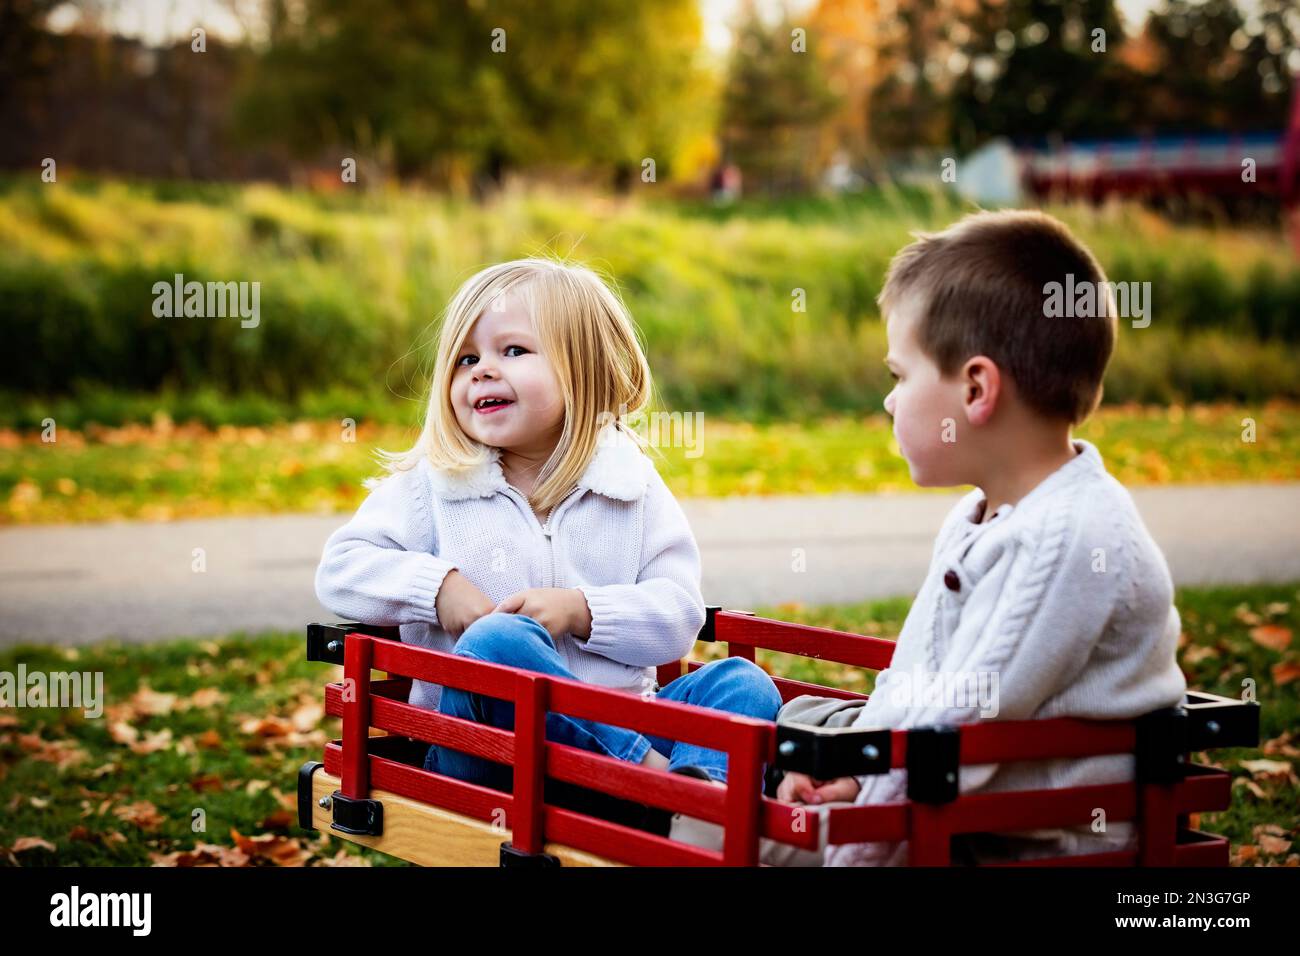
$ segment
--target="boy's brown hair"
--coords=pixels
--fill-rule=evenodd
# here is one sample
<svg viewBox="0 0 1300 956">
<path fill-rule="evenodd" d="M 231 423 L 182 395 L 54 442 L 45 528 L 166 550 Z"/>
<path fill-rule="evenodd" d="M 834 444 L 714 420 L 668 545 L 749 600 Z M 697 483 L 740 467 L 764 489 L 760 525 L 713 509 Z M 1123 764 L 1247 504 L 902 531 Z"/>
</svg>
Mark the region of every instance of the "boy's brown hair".
<svg viewBox="0 0 1300 956">
<path fill-rule="evenodd" d="M 1115 311 L 1103 271 L 1091 253 L 1057 220 L 1038 211 L 1002 211 L 973 213 L 939 233 L 921 234 L 893 258 L 878 302 L 885 314 L 906 297 L 916 297 L 917 342 L 945 376 L 953 375 L 971 356 L 986 355 L 1011 377 L 1026 403 L 1043 415 L 1076 424 L 1086 419 L 1100 401 L 1103 375 L 1114 346 L 1116 327 Z M 1049 283 L 1065 285 L 1072 274 L 1073 284 L 1094 283 L 1102 304 L 1091 316 L 1049 317 L 1047 303 Z"/>
</svg>

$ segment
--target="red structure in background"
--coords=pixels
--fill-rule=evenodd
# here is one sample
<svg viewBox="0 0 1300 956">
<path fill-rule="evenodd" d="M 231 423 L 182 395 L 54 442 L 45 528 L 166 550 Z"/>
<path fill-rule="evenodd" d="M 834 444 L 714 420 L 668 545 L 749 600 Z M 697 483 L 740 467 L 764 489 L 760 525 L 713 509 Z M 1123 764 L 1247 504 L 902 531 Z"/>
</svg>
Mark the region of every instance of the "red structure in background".
<svg viewBox="0 0 1300 956">
<path fill-rule="evenodd" d="M 1066 143 L 1046 150 L 1027 150 L 1020 153 L 1021 180 L 1027 192 L 1036 197 L 1078 199 L 1099 202 L 1111 196 L 1164 199 L 1202 196 L 1229 201 L 1248 199 L 1274 200 L 1284 209 L 1296 254 L 1300 253 L 1300 75 L 1294 79 L 1291 115 L 1285 132 L 1254 134 L 1209 134 L 1174 137 L 1151 137 Z"/>
<path fill-rule="evenodd" d="M 1289 208 L 1294 208 L 1300 199 L 1300 133 L 1300 82 L 1293 82 L 1293 94 L 1291 114 L 1288 128 L 1284 143 L 1281 177 L 1282 196 L 1285 205 Z"/>
</svg>

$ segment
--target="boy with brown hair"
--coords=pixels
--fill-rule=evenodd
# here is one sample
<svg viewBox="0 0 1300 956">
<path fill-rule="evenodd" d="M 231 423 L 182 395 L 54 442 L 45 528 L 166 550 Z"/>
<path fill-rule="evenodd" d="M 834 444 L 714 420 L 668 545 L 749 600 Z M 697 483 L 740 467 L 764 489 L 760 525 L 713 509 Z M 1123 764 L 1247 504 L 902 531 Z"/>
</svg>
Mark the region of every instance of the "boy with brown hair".
<svg viewBox="0 0 1300 956">
<path fill-rule="evenodd" d="M 778 722 L 899 729 L 989 719 L 1126 719 L 1182 702 L 1187 685 L 1174 657 L 1180 628 L 1169 570 L 1124 487 L 1108 473 L 1095 446 L 1070 435 L 1096 407 L 1117 331 L 1112 289 L 1095 259 L 1057 220 L 1037 211 L 975 213 L 940 233 L 921 236 L 893 259 L 880 300 L 890 342 L 886 362 L 897 381 L 884 403 L 913 479 L 919 486 L 975 486 L 947 516 L 938 534 L 929 571 L 902 628 L 895 653 L 867 702 L 798 697 L 782 707 Z M 1111 756 L 961 767 L 961 792 L 1058 788 L 1132 780 L 1133 756 Z M 1132 825 L 1110 822 L 1100 833 L 1087 826 L 965 838 L 958 857 L 968 862 L 1090 853 L 1131 848 Z M 821 782 L 793 772 L 781 780 L 778 797 L 815 805 L 843 801 L 877 804 L 905 801 L 906 771 Z M 827 848 L 827 865 L 896 865 L 906 861 L 907 844 L 868 843 Z M 1058 295 L 1065 286 L 1090 293 L 1092 307 L 1061 309 Z"/>
</svg>

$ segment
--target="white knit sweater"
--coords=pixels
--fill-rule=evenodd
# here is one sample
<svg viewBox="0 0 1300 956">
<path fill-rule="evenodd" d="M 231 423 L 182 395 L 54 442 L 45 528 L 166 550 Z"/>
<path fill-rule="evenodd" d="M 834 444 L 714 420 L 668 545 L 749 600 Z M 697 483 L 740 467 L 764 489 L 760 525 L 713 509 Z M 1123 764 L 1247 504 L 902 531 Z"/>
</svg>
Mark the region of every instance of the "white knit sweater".
<svg viewBox="0 0 1300 956">
<path fill-rule="evenodd" d="M 700 554 L 684 514 L 648 457 L 622 432 L 609 424 L 602 430 L 596 453 L 572 493 L 557 505 L 544 526 L 523 495 L 505 480 L 496 448 L 482 467 L 460 475 L 436 470 L 424 459 L 411 470 L 390 475 L 377 484 L 351 520 L 328 539 L 316 577 L 316 593 L 325 607 L 347 619 L 378 625 L 399 625 L 403 642 L 450 652 L 456 641 L 438 626 L 435 601 L 443 578 L 454 567 L 495 603 L 527 587 L 577 588 L 585 594 L 593 623 L 588 640 L 564 634 L 555 643 L 568 668 L 582 681 L 639 693 L 653 687 L 656 666 L 680 659 L 688 654 L 706 617 L 700 589 Z M 435 709 L 442 687 L 415 680 L 409 703 Z"/>
<path fill-rule="evenodd" d="M 1167 564 L 1145 527 L 1127 490 L 1106 471 L 1097 449 L 1086 441 L 1074 440 L 1078 454 L 1014 505 L 1004 504 L 986 524 L 977 524 L 986 499 L 978 489 L 965 496 L 947 517 L 938 536 L 928 574 L 904 623 L 890 667 L 879 674 L 875 691 L 859 714 L 855 727 L 900 728 L 994 719 L 978 700 L 926 700 L 911 691 L 942 686 L 917 679 L 931 673 L 996 683 L 997 720 L 1059 717 L 1126 719 L 1181 702 L 1187 686 L 1175 658 L 1180 623 Z M 1132 780 L 1133 756 L 1113 756 L 961 767 L 960 792 L 1072 787 Z M 988 841 L 990 859 L 1006 851 L 1017 857 L 1098 852 L 1131 845 L 1132 826 L 1108 820 L 1105 833 L 1093 833 L 1089 827 L 1020 832 L 1016 839 Z M 827 865 L 899 865 L 907 861 L 907 842 L 847 845 L 827 848 Z M 858 805 L 906 800 L 906 770 L 861 777 Z"/>
</svg>

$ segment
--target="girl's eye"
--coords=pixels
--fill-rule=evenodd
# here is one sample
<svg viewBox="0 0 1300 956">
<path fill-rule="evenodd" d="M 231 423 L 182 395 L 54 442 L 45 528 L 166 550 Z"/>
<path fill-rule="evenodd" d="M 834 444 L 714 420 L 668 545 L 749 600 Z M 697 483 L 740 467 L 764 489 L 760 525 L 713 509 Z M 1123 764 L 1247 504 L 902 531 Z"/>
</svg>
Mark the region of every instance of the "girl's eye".
<svg viewBox="0 0 1300 956">
<path fill-rule="evenodd" d="M 523 347 L 515 345 L 507 346 L 506 352 L 508 356 L 513 350 L 517 350 L 522 354 L 527 354 L 528 350 Z"/>
<path fill-rule="evenodd" d="M 459 358 L 456 363 L 456 367 L 466 366 L 467 360 L 471 360 L 468 364 L 472 364 L 477 361 L 477 357 L 471 354 L 467 354 Z"/>
<path fill-rule="evenodd" d="M 896 372 L 890 371 L 890 377 L 896 381 L 900 381 L 900 377 Z"/>
</svg>

